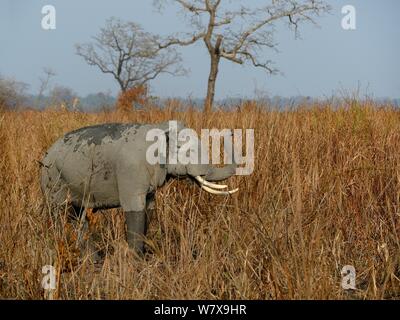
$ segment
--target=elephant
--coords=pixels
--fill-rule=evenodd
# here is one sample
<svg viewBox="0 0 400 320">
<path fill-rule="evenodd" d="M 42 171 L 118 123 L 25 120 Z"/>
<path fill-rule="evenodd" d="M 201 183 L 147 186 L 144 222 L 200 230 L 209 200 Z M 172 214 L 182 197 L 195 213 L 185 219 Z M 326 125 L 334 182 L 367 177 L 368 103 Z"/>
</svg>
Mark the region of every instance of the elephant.
<svg viewBox="0 0 400 320">
<path fill-rule="evenodd" d="M 85 127 L 73 131 L 66 134 L 58 140 L 49 148 L 41 162 L 41 188 L 44 195 L 51 205 L 57 207 L 66 203 L 78 212 L 96 211 L 103 209 L 122 208 L 124 212 L 127 232 L 126 237 L 129 247 L 139 254 L 144 254 L 144 238 L 150 218 L 148 214 L 155 205 L 155 191 L 164 184 L 170 178 L 186 177 L 198 184 L 206 191 L 218 195 L 229 195 L 235 193 L 238 189 L 228 191 L 226 185 L 212 183 L 227 179 L 235 174 L 236 165 L 234 161 L 221 167 L 204 164 L 171 162 L 167 159 L 158 163 L 149 163 L 147 156 L 147 151 L 152 144 L 147 138 L 148 134 L 152 129 L 165 134 L 167 146 L 174 142 L 179 150 L 181 143 L 171 135 L 170 121 L 156 124 L 108 123 Z M 178 133 L 187 127 L 181 122 L 175 121 Z"/>
</svg>

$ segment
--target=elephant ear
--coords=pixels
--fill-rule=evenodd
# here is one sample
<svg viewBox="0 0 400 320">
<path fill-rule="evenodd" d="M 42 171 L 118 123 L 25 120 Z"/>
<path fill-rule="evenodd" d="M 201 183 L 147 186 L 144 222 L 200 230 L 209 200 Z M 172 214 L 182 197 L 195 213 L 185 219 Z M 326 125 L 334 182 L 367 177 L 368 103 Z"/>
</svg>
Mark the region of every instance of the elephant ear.
<svg viewBox="0 0 400 320">
<path fill-rule="evenodd" d="M 187 127 L 184 122 L 176 120 L 171 120 L 160 123 L 156 126 L 163 131 L 165 135 L 167 145 L 169 145 L 170 141 L 175 138 L 176 140 L 176 136 L 175 134 L 171 134 L 171 131 L 176 128 L 177 132 L 175 133 L 179 133 L 179 132 Z M 167 146 L 167 160 L 168 158 L 169 149 Z M 177 141 L 174 142 L 177 143 Z"/>
<path fill-rule="evenodd" d="M 170 122 L 175 122 L 177 126 L 177 130 L 178 132 L 183 129 L 187 127 L 185 123 L 181 121 L 175 120 L 168 120 L 170 121 L 166 121 L 159 124 L 158 127 L 166 133 L 164 134 L 169 134 L 171 128 L 170 126 Z"/>
<path fill-rule="evenodd" d="M 173 127 L 177 129 L 177 133 L 178 133 L 183 129 L 187 128 L 187 127 L 184 122 L 176 120 L 170 120 L 159 124 L 158 127 L 160 129 L 165 133 L 166 137 L 167 144 L 168 144 L 170 139 L 170 135 L 172 128 Z M 172 122 L 174 122 L 173 126 L 171 126 L 172 124 Z"/>
</svg>

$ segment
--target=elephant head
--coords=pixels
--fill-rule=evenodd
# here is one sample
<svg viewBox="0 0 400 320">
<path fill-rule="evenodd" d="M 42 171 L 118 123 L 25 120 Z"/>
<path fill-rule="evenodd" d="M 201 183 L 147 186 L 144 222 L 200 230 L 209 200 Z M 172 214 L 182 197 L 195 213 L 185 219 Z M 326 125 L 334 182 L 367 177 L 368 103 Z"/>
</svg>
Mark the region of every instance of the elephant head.
<svg viewBox="0 0 400 320">
<path fill-rule="evenodd" d="M 165 149 L 164 155 L 160 157 L 161 161 L 165 166 L 168 174 L 172 176 L 181 177 L 188 177 L 194 180 L 207 192 L 218 195 L 230 195 L 239 191 L 239 189 L 227 190 L 227 185 L 213 183 L 213 182 L 222 181 L 234 175 L 235 175 L 237 166 L 234 161 L 232 153 L 225 149 L 225 153 L 231 154 L 229 164 L 225 164 L 222 168 L 209 164 L 208 158 L 208 146 L 203 145 L 201 140 L 195 131 L 186 127 L 182 122 L 174 121 L 169 121 L 159 125 L 158 128 L 161 129 L 165 137 L 164 143 Z"/>
</svg>

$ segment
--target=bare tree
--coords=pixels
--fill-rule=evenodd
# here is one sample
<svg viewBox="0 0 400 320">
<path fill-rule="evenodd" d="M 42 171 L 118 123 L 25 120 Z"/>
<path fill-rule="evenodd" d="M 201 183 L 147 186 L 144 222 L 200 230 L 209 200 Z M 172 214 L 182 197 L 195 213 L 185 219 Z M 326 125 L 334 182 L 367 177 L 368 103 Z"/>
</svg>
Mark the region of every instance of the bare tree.
<svg viewBox="0 0 400 320">
<path fill-rule="evenodd" d="M 12 109 L 23 107 L 27 100 L 26 92 L 28 85 L 22 82 L 19 82 L 11 78 L 5 78 L 0 75 L 0 107 Z"/>
<path fill-rule="evenodd" d="M 68 110 L 75 111 L 79 110 L 77 108 L 79 103 L 79 99 L 77 94 L 71 89 L 67 87 L 61 86 L 56 86 L 51 90 L 50 95 L 50 97 L 52 104 L 60 107 L 63 109 Z"/>
<path fill-rule="evenodd" d="M 236 0 L 155 0 L 155 4 L 162 8 L 165 3 L 170 2 L 177 4 L 184 13 L 192 27 L 192 32 L 168 37 L 164 42 L 160 43 L 160 48 L 166 48 L 176 45 L 185 46 L 193 44 L 200 40 L 204 42 L 210 56 L 210 69 L 205 107 L 206 112 L 211 111 L 214 100 L 216 81 L 221 58 L 243 65 L 247 62 L 256 67 L 264 68 L 268 73 L 274 74 L 278 71 L 272 67 L 271 61 L 262 57 L 261 53 L 264 48 L 276 49 L 277 44 L 274 39 L 275 24 L 279 21 L 286 22 L 288 26 L 292 28 L 297 36 L 299 24 L 303 22 L 310 22 L 315 24 L 314 18 L 329 10 L 329 6 L 318 0 L 273 0 L 263 7 L 255 8 L 250 5 L 242 5 L 243 1 Z"/>
<path fill-rule="evenodd" d="M 50 68 L 46 67 L 42 69 L 44 74 L 42 77 L 39 77 L 40 86 L 39 87 L 39 91 L 37 96 L 36 103 L 37 107 L 39 107 L 40 106 L 45 93 L 49 88 L 49 87 L 51 80 L 56 74 L 54 70 Z"/>
<path fill-rule="evenodd" d="M 186 72 L 179 64 L 181 59 L 178 53 L 172 48 L 161 49 L 158 45 L 159 37 L 146 32 L 137 24 L 132 22 L 123 22 L 116 18 L 110 18 L 97 36 L 93 37 L 93 42 L 89 43 L 76 45 L 76 51 L 78 55 L 82 56 L 89 65 L 96 66 L 104 73 L 112 75 L 117 81 L 123 93 L 128 89 L 137 86 L 141 86 L 154 79 L 161 73 L 167 73 L 173 75 L 182 75 Z"/>
</svg>

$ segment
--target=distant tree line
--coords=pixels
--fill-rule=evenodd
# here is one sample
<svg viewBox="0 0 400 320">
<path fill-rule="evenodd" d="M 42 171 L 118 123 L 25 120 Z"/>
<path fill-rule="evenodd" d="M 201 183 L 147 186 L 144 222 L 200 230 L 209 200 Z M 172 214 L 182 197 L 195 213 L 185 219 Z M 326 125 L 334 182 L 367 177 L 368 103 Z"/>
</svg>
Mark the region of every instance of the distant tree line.
<svg viewBox="0 0 400 320">
<path fill-rule="evenodd" d="M 3 77 L 0 74 L 0 107 L 13 109 L 19 106 L 25 105 L 26 101 L 26 97 L 25 93 L 28 86 L 24 83 L 16 81 L 16 80 Z"/>
</svg>

